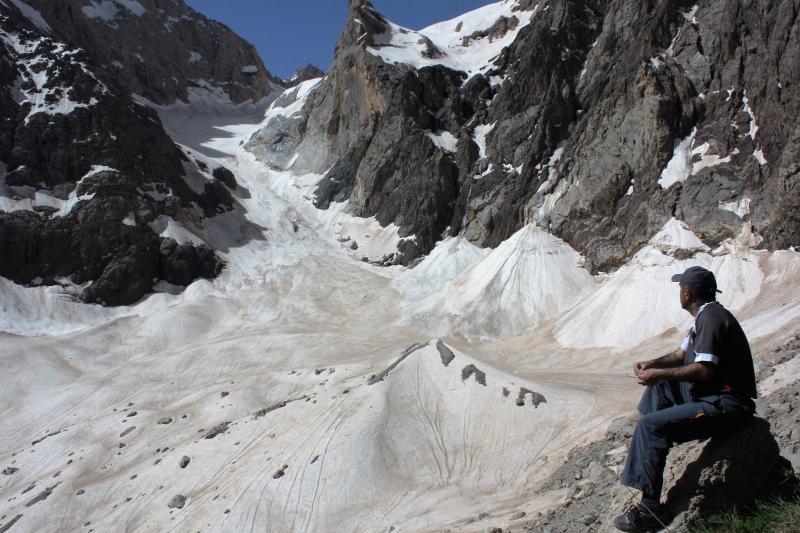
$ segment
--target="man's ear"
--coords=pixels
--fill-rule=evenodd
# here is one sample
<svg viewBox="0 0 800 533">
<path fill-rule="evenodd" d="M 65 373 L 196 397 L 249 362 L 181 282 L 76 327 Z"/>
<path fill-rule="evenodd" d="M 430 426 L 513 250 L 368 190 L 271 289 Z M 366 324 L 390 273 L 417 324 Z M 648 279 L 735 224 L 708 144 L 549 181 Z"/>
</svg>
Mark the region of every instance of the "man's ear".
<svg viewBox="0 0 800 533">
<path fill-rule="evenodd" d="M 680 290 L 685 291 L 685 296 L 688 301 L 692 301 L 696 299 L 694 294 L 690 288 L 684 285 Z"/>
</svg>

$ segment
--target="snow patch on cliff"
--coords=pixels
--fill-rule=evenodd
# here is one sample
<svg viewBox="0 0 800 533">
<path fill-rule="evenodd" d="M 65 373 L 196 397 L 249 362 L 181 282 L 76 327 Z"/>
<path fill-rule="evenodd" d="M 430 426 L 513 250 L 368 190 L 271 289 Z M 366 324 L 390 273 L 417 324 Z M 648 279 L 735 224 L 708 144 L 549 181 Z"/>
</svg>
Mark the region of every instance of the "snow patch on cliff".
<svg viewBox="0 0 800 533">
<path fill-rule="evenodd" d="M 710 147 L 709 143 L 705 143 L 697 147 L 693 148 L 691 152 L 692 156 L 698 156 L 701 158 L 692 164 L 692 169 L 691 174 L 694 175 L 698 173 L 705 168 L 716 166 L 725 163 L 729 163 L 731 160 L 731 154 L 723 157 L 716 154 L 708 154 Z"/>
<path fill-rule="evenodd" d="M 743 218 L 749 215 L 751 211 L 751 206 L 750 208 L 751 200 L 748 198 L 741 198 L 743 199 L 726 202 L 719 202 L 719 209 L 731 212 L 737 215 L 739 218 Z"/>
<path fill-rule="evenodd" d="M 430 138 L 437 147 L 448 152 L 455 153 L 457 150 L 457 145 L 458 141 L 449 131 L 443 131 L 436 133 L 430 132 L 426 132 L 426 136 Z"/>
<path fill-rule="evenodd" d="M 14 85 L 9 89 L 15 101 L 20 105 L 30 104 L 30 110 L 25 120 L 27 124 L 32 116 L 39 113 L 54 115 L 71 113 L 77 109 L 97 105 L 98 99 L 92 95 L 87 102 L 79 102 L 72 99 L 73 87 L 53 84 L 49 76 L 57 67 L 52 57 L 63 58 L 70 58 L 72 65 L 77 67 L 96 82 L 95 95 L 103 94 L 108 91 L 103 84 L 97 80 L 86 64 L 73 58 L 80 50 L 68 48 L 65 44 L 44 36 L 37 39 L 29 39 L 25 36 L 0 30 L 0 39 L 15 56 L 19 77 Z M 53 52 L 37 53 L 39 44 L 53 44 Z M 33 88 L 25 89 L 21 88 L 33 84 Z"/>
<path fill-rule="evenodd" d="M 684 183 L 691 173 L 691 158 L 690 151 L 693 144 L 696 133 L 696 129 L 694 129 L 689 136 L 682 140 L 676 140 L 674 150 L 673 156 L 662 173 L 658 182 L 661 187 L 666 189 L 676 183 Z"/>
<path fill-rule="evenodd" d="M 479 149 L 479 156 L 481 159 L 486 158 L 486 139 L 487 137 L 495 127 L 496 123 L 492 123 L 490 124 L 482 124 L 475 127 L 474 130 L 473 139 Z"/>
<path fill-rule="evenodd" d="M 103 21 L 112 25 L 119 13 L 121 7 L 125 9 L 134 15 L 140 17 L 144 15 L 147 11 L 137 0 L 90 0 L 89 4 L 82 7 L 82 11 L 87 18 L 104 20 Z"/>
<path fill-rule="evenodd" d="M 699 239 L 696 234 L 689 230 L 687 226 L 684 222 L 676 220 L 673 216 L 664 226 L 650 241 L 650 244 L 663 252 L 669 252 L 677 250 L 702 251 L 707 251 L 711 249 Z"/>
<path fill-rule="evenodd" d="M 482 73 L 489 70 L 502 49 L 512 43 L 521 29 L 529 23 L 539 10 L 538 4 L 532 11 L 513 11 L 518 2 L 512 0 L 505 0 L 482 7 L 450 20 L 435 24 L 418 31 L 410 30 L 389 22 L 390 30 L 379 38 L 377 46 L 367 50 L 388 63 L 405 63 L 417 68 L 435 65 L 441 65 L 467 74 L 467 79 L 477 73 Z M 504 33 L 492 36 L 490 29 L 501 20 L 517 20 L 515 27 L 512 23 Z M 436 48 L 431 50 L 429 44 Z"/>
<path fill-rule="evenodd" d="M 317 78 L 305 81 L 295 87 L 286 90 L 275 100 L 267 111 L 263 121 L 263 125 L 268 124 L 271 119 L 275 117 L 291 117 L 296 115 L 301 112 L 306 103 L 308 98 L 323 78 Z"/>
<path fill-rule="evenodd" d="M 34 26 L 43 31 L 50 33 L 52 33 L 52 30 L 39 11 L 33 8 L 29 5 L 21 0 L 8 0 L 17 7 L 20 11 Z"/>
</svg>

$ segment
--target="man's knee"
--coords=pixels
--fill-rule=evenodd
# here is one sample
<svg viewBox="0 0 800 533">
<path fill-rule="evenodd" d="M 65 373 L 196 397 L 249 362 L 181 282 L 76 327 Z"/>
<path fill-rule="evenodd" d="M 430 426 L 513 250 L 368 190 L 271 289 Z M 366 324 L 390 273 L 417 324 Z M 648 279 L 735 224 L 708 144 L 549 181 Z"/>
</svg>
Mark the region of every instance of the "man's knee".
<svg viewBox="0 0 800 533">
<path fill-rule="evenodd" d="M 673 406 L 684 402 L 676 397 L 677 389 L 672 383 L 665 381 L 660 381 L 646 388 L 638 405 L 638 411 L 643 415 L 653 413 Z"/>
<path fill-rule="evenodd" d="M 649 442 L 660 436 L 667 421 L 657 412 L 652 412 L 641 416 L 637 423 L 634 433 L 634 437 L 638 437 L 639 439 L 646 438 Z"/>
<path fill-rule="evenodd" d="M 658 415 L 658 411 L 644 415 L 639 418 L 639 422 L 636 424 L 636 428 L 647 431 L 647 430 L 658 429 L 664 426 L 664 418 Z"/>
<path fill-rule="evenodd" d="M 644 390 L 638 406 L 638 411 L 643 415 L 647 415 L 662 408 L 664 404 L 664 394 L 661 388 L 662 383 L 656 383 L 655 385 L 649 386 Z"/>
</svg>

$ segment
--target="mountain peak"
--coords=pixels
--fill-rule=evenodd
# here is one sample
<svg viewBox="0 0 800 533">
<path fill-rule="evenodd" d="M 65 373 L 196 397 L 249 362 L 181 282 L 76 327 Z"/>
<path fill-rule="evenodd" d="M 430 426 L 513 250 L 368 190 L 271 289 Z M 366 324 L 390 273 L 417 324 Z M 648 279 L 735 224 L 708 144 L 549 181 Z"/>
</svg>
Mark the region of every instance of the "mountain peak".
<svg viewBox="0 0 800 533">
<path fill-rule="evenodd" d="M 315 65 L 308 63 L 304 67 L 298 68 L 287 82 L 290 86 L 298 85 L 306 81 L 324 76 L 325 72 Z"/>
<path fill-rule="evenodd" d="M 152 0 L 87 2 L 83 0 L 64 0 L 60 2 L 45 0 L 28 0 L 13 3 L 24 7 L 24 14 L 38 29 L 85 50 L 93 56 L 94 61 L 131 91 L 157 104 L 168 105 L 179 99 L 186 101 L 195 89 L 214 90 L 236 103 L 252 100 L 257 101 L 274 93 L 282 82 L 268 71 L 255 48 L 223 24 L 212 20 L 195 11 L 183 1 L 163 2 Z"/>
<path fill-rule="evenodd" d="M 372 4 L 369 0 L 349 0 L 348 5 L 348 9 L 350 13 L 364 8 L 374 10 L 374 6 Z"/>
<path fill-rule="evenodd" d="M 348 6 L 348 19 L 342 34 L 336 47 L 337 53 L 344 48 L 356 45 L 362 45 L 371 46 L 375 44 L 374 40 L 374 36 L 384 34 L 389 28 L 389 22 L 377 11 L 369 0 L 350 0 Z"/>
</svg>

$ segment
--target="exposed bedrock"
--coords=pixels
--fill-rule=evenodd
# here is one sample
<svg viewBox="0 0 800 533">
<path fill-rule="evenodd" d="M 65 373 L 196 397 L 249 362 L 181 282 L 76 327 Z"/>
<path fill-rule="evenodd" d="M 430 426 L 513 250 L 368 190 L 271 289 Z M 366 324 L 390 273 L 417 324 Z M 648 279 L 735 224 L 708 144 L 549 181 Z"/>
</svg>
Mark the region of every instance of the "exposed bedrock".
<svg viewBox="0 0 800 533">
<path fill-rule="evenodd" d="M 373 53 L 387 44 L 390 27 L 367 1 L 351 2 L 349 19 L 338 45 L 333 67 L 306 99 L 300 113 L 276 119 L 250 141 L 249 148 L 273 166 L 324 174 L 315 198 L 318 207 L 349 200 L 351 213 L 399 225 L 404 235 L 418 234 L 414 254 L 427 254 L 446 228 L 453 235 L 461 233 L 477 245 L 494 247 L 531 221 L 561 237 L 585 255 L 590 271 L 614 269 L 628 259 L 673 216 L 683 221 L 710 246 L 739 234 L 748 222 L 771 250 L 800 244 L 800 220 L 792 207 L 800 204 L 800 127 L 788 119 L 800 112 L 800 43 L 797 18 L 800 0 L 757 1 L 735 6 L 719 1 L 554 0 L 531 14 L 531 3 L 518 3 L 516 26 L 509 17 L 467 39 L 470 46 L 519 27 L 515 40 L 495 59 L 490 69 L 470 77 L 440 65 L 417 68 L 405 63 L 388 64 Z M 433 140 L 444 132 L 452 136 L 454 147 Z M 408 263 L 401 253 L 396 261 Z"/>
<path fill-rule="evenodd" d="M 690 442 L 675 446 L 668 455 L 662 501 L 668 507 L 671 517 L 669 528 L 674 531 L 691 531 L 698 521 L 735 508 L 745 511 L 758 500 L 765 501 L 772 497 L 791 497 L 798 487 L 798 480 L 789 462 L 779 454 L 778 444 L 770 431 L 770 422 L 755 416 L 747 427 L 729 436 Z M 543 490 L 567 489 L 568 512 L 561 506 L 545 513 L 536 519 L 510 528 L 509 531 L 536 531 L 569 532 L 579 530 L 611 528 L 614 516 L 622 512 L 633 502 L 638 500 L 638 493 L 619 485 L 618 476 L 623 466 L 628 444 L 635 425 L 635 417 L 627 417 L 612 424 L 604 439 L 573 450 L 565 462 L 544 485 Z"/>
<path fill-rule="evenodd" d="M 192 87 L 214 88 L 225 94 L 235 103 L 251 100 L 256 101 L 271 94 L 284 83 L 267 70 L 255 48 L 223 24 L 208 18 L 190 8 L 184 1 L 139 0 L 135 2 L 89 2 L 82 0 L 27 0 L 27 4 L 39 11 L 57 38 L 91 52 L 101 75 L 113 78 L 132 93 L 139 94 L 158 104 L 173 104 L 177 99 L 186 100 Z"/>
<path fill-rule="evenodd" d="M 394 222 L 401 227 L 401 236 L 418 235 L 414 243 L 406 242 L 396 261 L 404 264 L 429 251 L 450 224 L 459 190 L 458 171 L 453 154 L 437 146 L 426 133 L 457 131 L 475 112 L 461 90 L 465 75 L 440 66 L 416 70 L 406 65 L 388 65 L 365 49 L 387 29 L 384 18 L 376 13 L 369 2 L 351 2 L 349 19 L 338 45 L 333 68 L 308 97 L 302 112 L 291 117 L 277 117 L 251 139 L 248 148 L 272 166 L 283 167 L 292 159 L 295 172 L 311 171 L 325 174 L 316 192 L 316 206 L 325 209 L 333 202 L 350 201 L 350 212 L 359 216 L 376 216 L 383 226 Z"/>
<path fill-rule="evenodd" d="M 0 212 L 0 276 L 28 285 L 64 285 L 71 294 L 86 301 L 114 305 L 132 304 L 153 290 L 154 284 L 160 280 L 183 286 L 199 278 L 213 278 L 222 270 L 222 262 L 208 247 L 185 243 L 180 245 L 159 235 L 171 220 L 191 225 L 234 209 L 236 203 L 227 188 L 236 189 L 235 175 L 221 168 L 206 176 L 190 163 L 164 131 L 155 111 L 133 103 L 124 91 L 112 82 L 100 82 L 90 68 L 92 60 L 85 52 L 40 33 L 13 9 L 0 5 L 0 24 L 6 36 L 0 44 L 0 85 L 0 196 L 3 202 Z M 14 93 L 14 80 L 19 80 L 19 95 Z"/>
<path fill-rule="evenodd" d="M 319 78 L 325 75 L 325 72 L 316 66 L 310 63 L 296 70 L 292 76 L 287 82 L 291 87 L 313 79 Z"/>
<path fill-rule="evenodd" d="M 665 473 L 665 497 L 676 520 L 675 525 L 690 525 L 701 519 L 725 512 L 733 507 L 744 508 L 751 506 L 756 499 L 766 499 L 770 497 L 790 497 L 798 487 L 798 481 L 792 469 L 791 463 L 779 454 L 778 444 L 770 431 L 770 424 L 762 418 L 754 418 L 747 428 L 728 438 L 712 439 L 705 443 L 685 445 L 677 448 L 670 455 L 668 469 Z"/>
<path fill-rule="evenodd" d="M 110 305 L 124 305 L 134 303 L 153 290 L 154 281 L 163 280 L 175 285 L 187 285 L 197 278 L 215 278 L 222 269 L 222 263 L 210 248 L 188 244 L 178 245 L 175 241 L 157 236 L 149 227 L 125 225 L 121 219 L 127 212 L 127 205 L 120 197 L 112 197 L 102 200 L 84 202 L 65 217 L 49 218 L 38 213 L 23 211 L 0 213 L 0 248 L 4 252 L 0 258 L 0 275 L 22 284 L 50 285 L 62 283 L 65 277 L 78 286 L 92 281 L 85 289 L 67 289 L 85 301 Z"/>
</svg>

